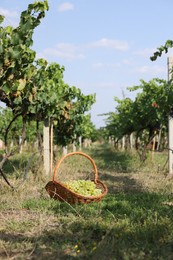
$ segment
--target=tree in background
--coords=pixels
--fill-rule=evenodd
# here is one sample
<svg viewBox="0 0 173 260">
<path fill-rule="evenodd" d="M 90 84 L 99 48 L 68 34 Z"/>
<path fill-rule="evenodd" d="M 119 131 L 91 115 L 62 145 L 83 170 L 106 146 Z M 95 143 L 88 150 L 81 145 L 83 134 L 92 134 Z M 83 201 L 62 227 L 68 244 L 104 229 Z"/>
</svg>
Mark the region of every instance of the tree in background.
<svg viewBox="0 0 173 260">
<path fill-rule="evenodd" d="M 40 24 L 41 20 L 45 15 L 45 11 L 49 9 L 47 1 L 40 2 L 42 1 L 29 5 L 27 10 L 21 13 L 20 23 L 18 27 L 14 29 L 10 26 L 4 27 L 0 26 L 0 34 L 1 38 L 0 43 L 0 63 L 1 67 L 0 74 L 0 100 L 5 103 L 7 107 L 11 108 L 13 115 L 11 123 L 19 116 L 22 116 L 24 126 L 29 121 L 35 120 L 37 123 L 37 131 L 39 128 L 39 123 L 47 119 L 59 122 L 59 132 L 66 127 L 69 128 L 64 131 L 64 135 L 70 131 L 74 131 L 73 136 L 75 133 L 75 128 L 73 122 L 80 122 L 81 118 L 85 112 L 89 110 L 95 101 L 95 95 L 90 95 L 86 96 L 82 94 L 80 90 L 75 87 L 69 87 L 63 80 L 64 67 L 56 63 L 48 64 L 47 60 L 41 59 L 35 60 L 36 53 L 30 48 L 33 42 L 32 37 L 35 28 Z M 1 16 L 0 22 L 3 23 L 3 16 Z M 69 138 L 65 137 L 66 141 Z"/>
<path fill-rule="evenodd" d="M 122 100 L 115 98 L 117 104 L 115 113 L 111 112 L 108 116 L 107 121 L 107 125 L 106 127 L 110 135 L 118 139 L 122 138 L 124 135 L 128 135 L 135 132 L 136 136 L 136 148 L 139 138 L 143 148 L 141 158 L 145 159 L 146 158 L 145 154 L 146 148 L 151 142 L 155 133 L 163 126 L 167 129 L 167 119 L 170 109 L 172 102 L 173 93 L 173 89 L 171 85 L 167 81 L 159 79 L 153 79 L 148 82 L 141 80 L 141 85 L 128 88 L 128 90 L 133 91 L 138 91 L 138 92 L 134 101 L 128 98 Z"/>
<path fill-rule="evenodd" d="M 84 115 L 91 107 L 95 100 L 95 95 L 84 95 L 81 90 L 73 86 L 71 87 L 63 81 L 63 77 L 64 67 L 56 63 L 49 64 L 45 59 L 35 59 L 36 53 L 31 47 L 33 43 L 32 37 L 35 29 L 40 23 L 46 12 L 49 8 L 47 0 L 33 3 L 28 5 L 28 9 L 22 12 L 20 19 L 19 26 L 15 28 L 11 26 L 3 27 L 2 24 L 4 17 L 0 15 L 0 101 L 4 103 L 11 111 L 12 118 L 6 128 L 4 137 L 7 157 L 12 153 L 8 151 L 8 145 L 7 140 L 10 140 L 10 136 L 9 132 L 14 129 L 13 124 L 22 121 L 21 133 L 19 134 L 22 138 L 21 145 L 26 139 L 28 134 L 26 128 L 35 121 L 37 129 L 36 130 L 40 146 L 42 145 L 42 135 L 39 131 L 43 129 L 43 121 L 48 120 L 57 122 L 58 133 L 62 133 L 58 136 L 60 144 L 67 144 L 71 142 L 76 134 L 78 127 L 81 122 Z M 1 169 L 3 164 L 1 163 Z"/>
</svg>

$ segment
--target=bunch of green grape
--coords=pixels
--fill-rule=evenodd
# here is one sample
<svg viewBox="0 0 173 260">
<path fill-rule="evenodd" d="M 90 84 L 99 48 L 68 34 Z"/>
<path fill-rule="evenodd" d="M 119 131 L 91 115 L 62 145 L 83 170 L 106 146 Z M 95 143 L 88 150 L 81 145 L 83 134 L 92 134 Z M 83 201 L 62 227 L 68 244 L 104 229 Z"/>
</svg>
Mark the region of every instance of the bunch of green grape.
<svg viewBox="0 0 173 260">
<path fill-rule="evenodd" d="M 93 181 L 89 180 L 77 180 L 73 181 L 70 181 L 63 184 L 69 189 L 75 192 L 76 193 L 77 193 L 84 196 L 97 196 L 101 195 L 102 191 L 101 189 L 97 188 L 95 183 Z"/>
</svg>

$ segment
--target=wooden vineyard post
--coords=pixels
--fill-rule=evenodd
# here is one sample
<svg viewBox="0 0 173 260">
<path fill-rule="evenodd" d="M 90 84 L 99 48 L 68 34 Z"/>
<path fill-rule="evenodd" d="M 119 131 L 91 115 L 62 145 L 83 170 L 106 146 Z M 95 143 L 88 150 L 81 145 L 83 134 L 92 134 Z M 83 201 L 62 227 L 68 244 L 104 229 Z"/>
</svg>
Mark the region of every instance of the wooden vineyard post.
<svg viewBox="0 0 173 260">
<path fill-rule="evenodd" d="M 52 174 L 53 171 L 53 121 L 51 121 L 50 128 L 50 170 Z"/>
<path fill-rule="evenodd" d="M 79 150 L 83 149 L 82 148 L 82 137 L 80 135 L 79 140 Z"/>
<path fill-rule="evenodd" d="M 44 152 L 43 156 L 44 160 L 44 170 L 47 176 L 50 172 L 50 130 L 49 132 L 50 128 L 49 119 L 47 119 L 44 121 L 43 138 L 43 148 Z"/>
<path fill-rule="evenodd" d="M 171 114 L 170 114 L 168 118 L 168 149 L 169 165 L 169 175 L 173 175 L 173 118 Z M 172 71 L 173 61 L 173 57 L 168 57 L 168 81 L 170 81 L 172 77 Z"/>
<path fill-rule="evenodd" d="M 157 151 L 159 151 L 161 140 L 162 130 L 162 126 L 159 130 L 158 141 L 157 146 L 156 150 L 157 148 Z"/>
<path fill-rule="evenodd" d="M 133 143 L 134 138 L 134 134 L 133 131 L 130 135 L 130 149 L 132 150 L 134 147 L 134 141 Z"/>
<path fill-rule="evenodd" d="M 153 140 L 152 147 L 151 151 L 152 149 L 152 162 L 154 158 L 155 147 L 156 143 L 156 130 L 154 130 L 154 135 Z"/>
<path fill-rule="evenodd" d="M 154 134 L 152 147 L 152 151 L 155 151 L 156 139 L 156 130 L 154 130 Z"/>
<path fill-rule="evenodd" d="M 122 150 L 125 150 L 125 136 L 123 136 L 122 139 Z"/>
</svg>

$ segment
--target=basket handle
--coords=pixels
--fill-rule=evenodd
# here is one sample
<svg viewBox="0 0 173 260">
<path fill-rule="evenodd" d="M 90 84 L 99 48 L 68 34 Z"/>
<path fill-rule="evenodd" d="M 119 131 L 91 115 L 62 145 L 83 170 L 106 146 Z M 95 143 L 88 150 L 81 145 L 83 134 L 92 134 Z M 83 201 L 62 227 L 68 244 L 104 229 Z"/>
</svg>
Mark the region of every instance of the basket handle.
<svg viewBox="0 0 173 260">
<path fill-rule="evenodd" d="M 70 156 L 75 155 L 81 155 L 85 157 L 90 160 L 91 163 L 94 169 L 95 176 L 94 178 L 94 182 L 97 183 L 98 175 L 98 171 L 95 163 L 93 159 L 88 155 L 82 152 L 76 151 L 78 152 L 71 152 L 67 154 L 60 159 L 56 165 L 55 169 L 54 170 L 53 177 L 53 181 L 55 181 L 55 179 L 56 173 L 60 165 L 64 159 Z"/>
</svg>

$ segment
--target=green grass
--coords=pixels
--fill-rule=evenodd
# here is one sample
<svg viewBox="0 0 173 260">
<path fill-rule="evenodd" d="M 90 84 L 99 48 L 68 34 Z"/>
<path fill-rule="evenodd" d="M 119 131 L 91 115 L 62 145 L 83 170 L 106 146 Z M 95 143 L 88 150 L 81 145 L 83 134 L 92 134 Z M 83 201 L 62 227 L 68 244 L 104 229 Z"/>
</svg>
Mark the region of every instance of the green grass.
<svg viewBox="0 0 173 260">
<path fill-rule="evenodd" d="M 166 154 L 156 153 L 151 159 L 151 155 L 145 164 L 141 165 L 136 154 L 125 151 L 121 152 L 114 151 L 111 147 L 105 145 L 91 148 L 85 152 L 90 154 L 95 161 L 99 171 L 99 179 L 103 181 L 107 186 L 109 190 L 108 195 L 100 202 L 81 205 L 71 205 L 50 199 L 44 188 L 47 180 L 42 178 L 37 182 L 33 175 L 14 192 L 1 179 L 0 186 L 0 223 L 0 235 L 1 239 L 0 244 L 0 259 L 94 259 L 161 259 L 173 259 L 173 179 L 167 178 L 165 166 Z M 73 165 L 78 164 L 78 160 L 73 160 Z"/>
</svg>

